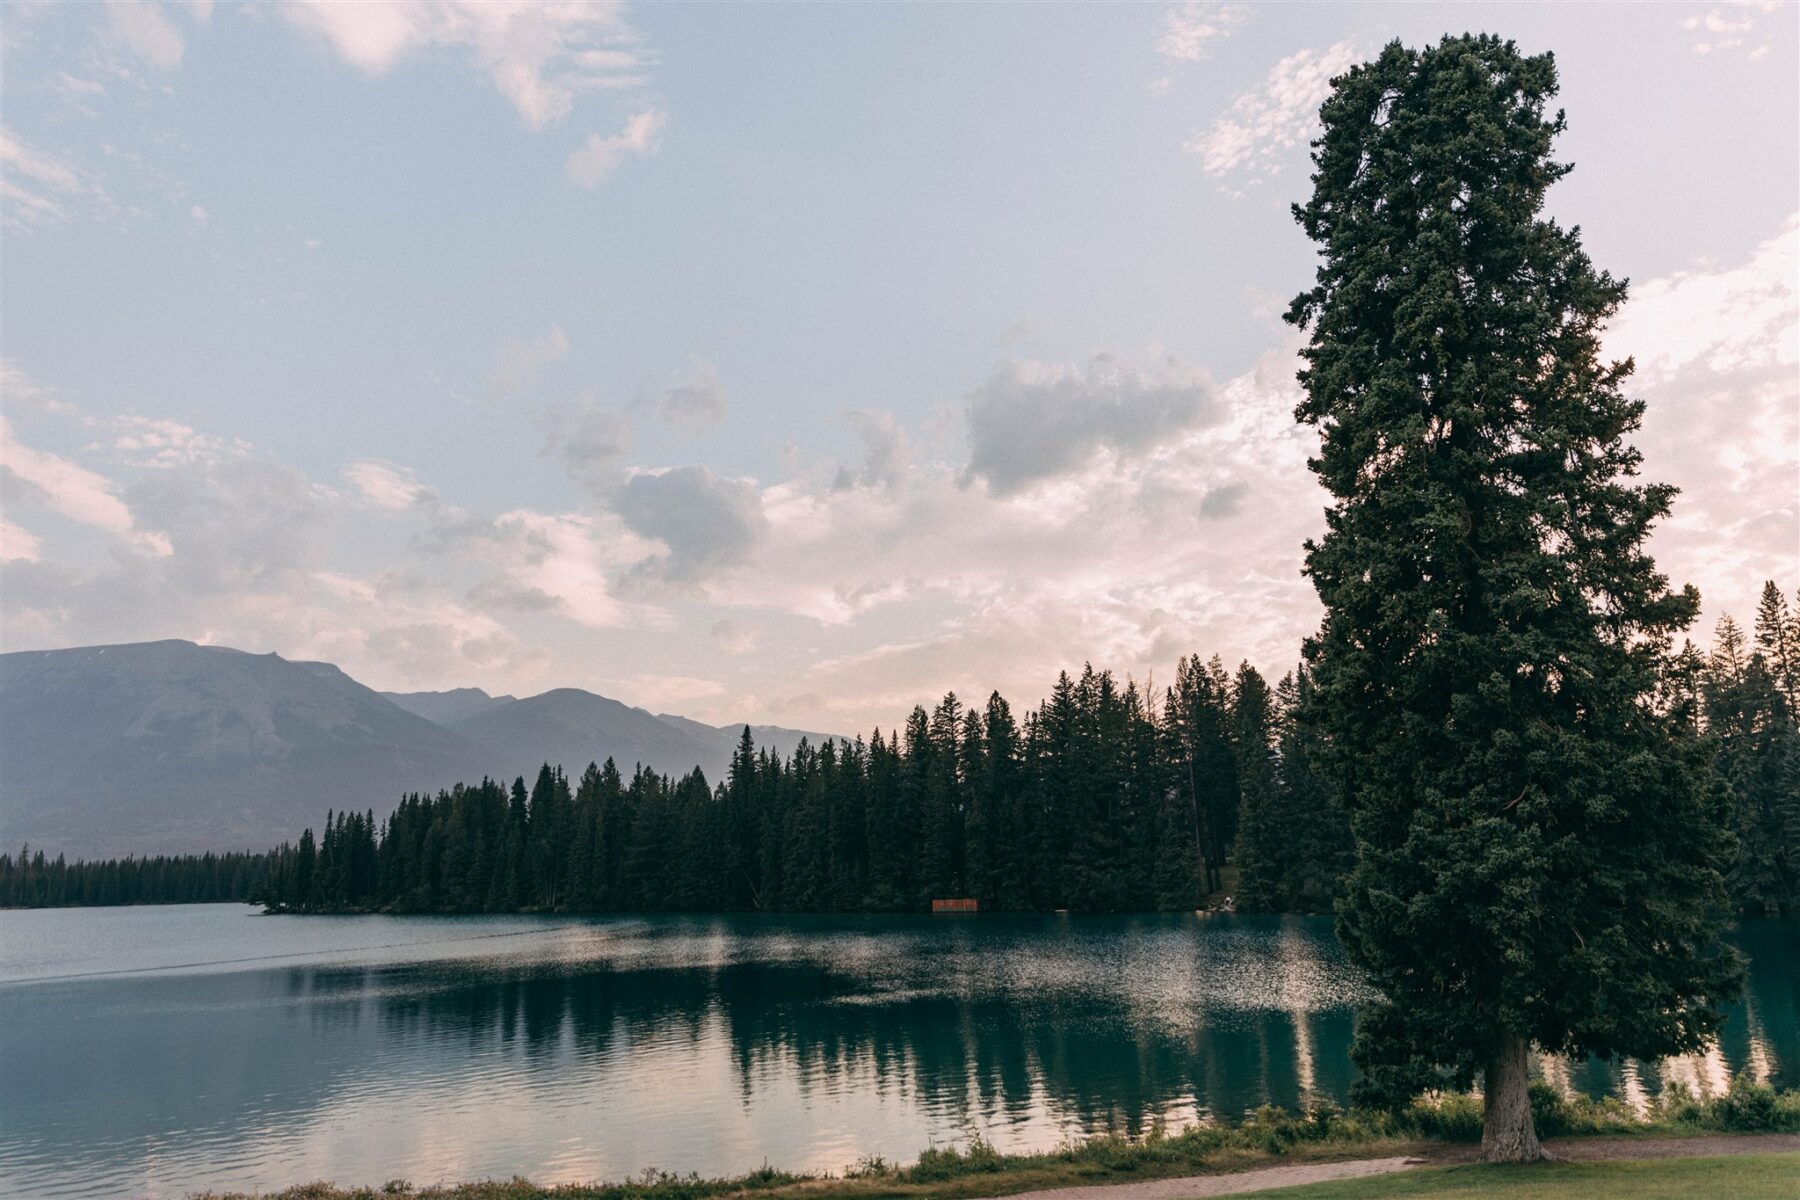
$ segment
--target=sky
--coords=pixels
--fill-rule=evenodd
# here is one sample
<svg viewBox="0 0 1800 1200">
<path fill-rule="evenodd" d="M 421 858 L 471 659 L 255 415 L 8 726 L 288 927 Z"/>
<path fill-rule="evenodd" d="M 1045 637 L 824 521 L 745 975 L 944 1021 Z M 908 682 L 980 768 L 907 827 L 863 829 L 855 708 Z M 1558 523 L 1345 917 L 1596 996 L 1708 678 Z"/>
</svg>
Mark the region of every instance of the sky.
<svg viewBox="0 0 1800 1200">
<path fill-rule="evenodd" d="M 1702 589 L 1701 642 L 1721 612 L 1749 618 L 1763 579 L 1800 585 L 1800 8 L 1773 4 L 648 5 L 298 2 L 2 4 L 0 18 L 0 648 L 15 650 L 176 637 L 334 663 L 379 689 L 583 687 L 658 711 L 840 731 L 886 728 L 947 691 L 1030 706 L 1084 661 L 1160 685 L 1189 652 L 1284 673 L 1321 614 L 1301 562 L 1326 500 L 1305 466 L 1317 436 L 1293 423 L 1297 335 L 1279 317 L 1316 262 L 1288 207 L 1308 192 L 1308 141 L 1331 77 L 1396 38 L 1418 47 L 1448 32 L 1491 31 L 1557 56 L 1568 123 L 1558 156 L 1576 165 L 1548 206 L 1632 292 L 1606 346 L 1636 358 L 1646 476 L 1683 489 L 1651 547 L 1671 579 Z"/>
</svg>

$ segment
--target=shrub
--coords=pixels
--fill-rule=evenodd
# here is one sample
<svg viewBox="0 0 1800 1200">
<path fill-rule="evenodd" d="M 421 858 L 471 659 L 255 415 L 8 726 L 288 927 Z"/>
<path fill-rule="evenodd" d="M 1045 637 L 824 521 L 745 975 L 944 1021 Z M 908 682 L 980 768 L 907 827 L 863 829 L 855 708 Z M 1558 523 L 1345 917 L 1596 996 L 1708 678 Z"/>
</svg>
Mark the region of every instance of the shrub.
<svg viewBox="0 0 1800 1200">
<path fill-rule="evenodd" d="M 1442 1093 L 1434 1097 L 1415 1101 L 1403 1114 L 1405 1125 L 1422 1136 L 1457 1142 L 1478 1142 L 1482 1137 L 1483 1111 L 1481 1100 L 1466 1093 Z"/>
<path fill-rule="evenodd" d="M 1745 1075 L 1739 1075 L 1732 1082 L 1726 1095 L 1713 1101 L 1710 1107 L 1719 1128 L 1736 1132 L 1768 1132 L 1784 1128 L 1782 1109 L 1775 1090 L 1766 1085 L 1755 1083 Z"/>
</svg>

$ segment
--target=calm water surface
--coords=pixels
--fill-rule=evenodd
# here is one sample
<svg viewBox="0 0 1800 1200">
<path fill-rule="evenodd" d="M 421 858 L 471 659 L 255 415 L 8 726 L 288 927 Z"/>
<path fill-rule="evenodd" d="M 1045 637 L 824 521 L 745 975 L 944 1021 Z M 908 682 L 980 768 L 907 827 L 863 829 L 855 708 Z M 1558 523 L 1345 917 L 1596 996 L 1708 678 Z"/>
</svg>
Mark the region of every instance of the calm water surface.
<svg viewBox="0 0 1800 1200">
<path fill-rule="evenodd" d="M 1004 1150 L 1047 1147 L 1072 1134 L 1235 1116 L 1256 1105 L 1347 1094 L 1353 1071 L 1346 1055 L 1358 985 L 1324 918 L 506 918 L 262 917 L 243 905 L 0 912 L 0 1197 L 175 1195 L 210 1187 L 273 1188 L 322 1177 L 350 1183 L 524 1175 L 548 1182 L 623 1176 L 650 1166 L 712 1174 L 776 1166 L 836 1171 L 868 1154 L 900 1159 L 980 1133 Z M 1713 1052 L 1660 1064 L 1543 1064 L 1559 1086 L 1641 1100 L 1672 1077 L 1709 1092 L 1740 1070 L 1789 1086 L 1800 1085 L 1800 923 L 1756 923 L 1736 935 L 1753 960 L 1751 988 Z"/>
</svg>

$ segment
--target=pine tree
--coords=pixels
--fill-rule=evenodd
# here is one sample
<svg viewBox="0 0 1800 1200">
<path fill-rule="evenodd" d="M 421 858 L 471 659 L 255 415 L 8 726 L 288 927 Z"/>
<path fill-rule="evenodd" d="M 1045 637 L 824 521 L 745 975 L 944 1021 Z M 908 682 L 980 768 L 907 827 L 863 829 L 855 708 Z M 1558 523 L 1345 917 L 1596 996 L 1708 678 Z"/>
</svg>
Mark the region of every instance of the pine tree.
<svg viewBox="0 0 1800 1200">
<path fill-rule="evenodd" d="M 1293 865 L 1292 854 L 1298 829 L 1290 822 L 1278 784 L 1273 736 L 1274 719 L 1270 692 L 1262 676 L 1246 663 L 1240 667 L 1235 683 L 1233 711 L 1237 774 L 1242 802 L 1234 858 L 1240 872 L 1236 904 L 1245 911 L 1280 912 L 1289 909 L 1288 873 Z"/>
<path fill-rule="evenodd" d="M 1783 696 L 1790 712 L 1800 711 L 1800 612 L 1790 610 L 1785 598 L 1773 580 L 1765 582 L 1760 598 L 1755 626 L 1756 646 L 1765 658 L 1772 676 Z"/>
<path fill-rule="evenodd" d="M 1308 546 L 1307 568 L 1327 609 L 1322 630 L 1308 644 L 1336 776 L 1351 812 L 1361 855 L 1339 908 L 1341 939 L 1382 995 L 1361 1017 L 1355 1047 L 1363 1098 L 1394 1101 L 1429 1087 L 1485 1082 L 1484 1158 L 1521 1161 L 1541 1156 L 1525 1088 L 1528 1051 L 1654 1056 L 1695 1049 L 1714 1031 L 1740 971 L 1721 946 L 1723 838 L 1710 821 L 1693 757 L 1654 705 L 1671 635 L 1692 621 L 1698 595 L 1672 591 L 1642 548 L 1652 524 L 1669 510 L 1672 488 L 1633 483 L 1641 456 L 1625 441 L 1644 409 L 1621 391 L 1632 365 L 1602 360 L 1598 333 L 1624 300 L 1625 285 L 1591 266 L 1577 234 L 1539 216 L 1546 190 L 1570 169 L 1550 157 L 1564 117 L 1544 111 L 1557 89 L 1554 61 L 1486 35 L 1451 37 L 1421 52 L 1396 44 L 1333 82 L 1314 150 L 1314 195 L 1295 215 L 1323 253 L 1316 286 L 1296 298 L 1288 319 L 1310 331 L 1298 417 L 1321 431 L 1314 469 L 1333 498 L 1324 539 Z"/>
<path fill-rule="evenodd" d="M 1282 807 L 1293 831 L 1286 866 L 1286 911 L 1319 913 L 1331 911 L 1356 856 L 1347 814 L 1336 792 L 1320 770 L 1325 756 L 1311 709 L 1313 689 L 1305 667 L 1283 678 L 1277 689 L 1278 781 Z"/>
</svg>

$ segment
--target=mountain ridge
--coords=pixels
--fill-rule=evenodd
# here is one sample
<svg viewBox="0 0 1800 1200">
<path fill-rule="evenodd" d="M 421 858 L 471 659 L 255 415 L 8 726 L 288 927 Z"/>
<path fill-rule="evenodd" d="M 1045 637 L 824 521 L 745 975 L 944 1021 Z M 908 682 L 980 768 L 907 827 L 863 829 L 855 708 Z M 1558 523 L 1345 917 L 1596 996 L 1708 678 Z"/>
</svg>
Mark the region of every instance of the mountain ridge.
<svg viewBox="0 0 1800 1200">
<path fill-rule="evenodd" d="M 74 857 L 268 848 L 319 822 L 327 808 L 390 811 L 402 795 L 481 779 L 533 775 L 546 761 L 573 776 L 610 756 L 626 774 L 639 764 L 670 774 L 701 768 L 710 783 L 722 780 L 743 725 L 713 726 L 670 714 L 655 714 L 579 688 L 557 688 L 531 697 L 493 696 L 476 687 L 433 693 L 378 693 L 333 664 L 167 640 L 0 653 L 0 843 L 15 848 L 23 841 Z M 758 725 L 757 741 L 786 756 L 802 735 L 818 742 L 824 735 Z"/>
</svg>

